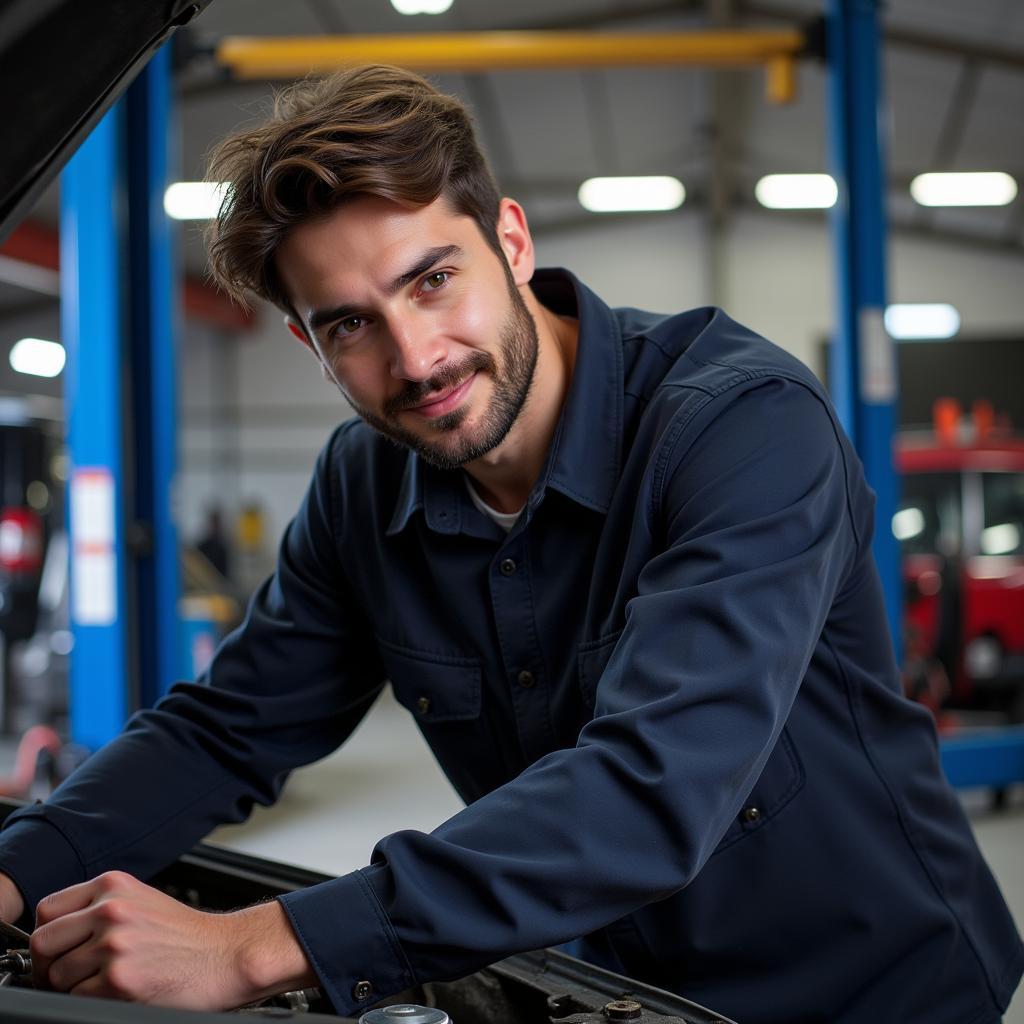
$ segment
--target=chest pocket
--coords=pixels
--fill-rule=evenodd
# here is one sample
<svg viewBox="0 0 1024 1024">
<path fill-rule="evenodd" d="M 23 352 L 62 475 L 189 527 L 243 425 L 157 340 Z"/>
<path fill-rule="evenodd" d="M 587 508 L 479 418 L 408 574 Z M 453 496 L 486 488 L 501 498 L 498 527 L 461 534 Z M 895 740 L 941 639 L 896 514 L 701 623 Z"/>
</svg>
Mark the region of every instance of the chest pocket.
<svg viewBox="0 0 1024 1024">
<path fill-rule="evenodd" d="M 412 713 L 419 723 L 430 724 L 478 719 L 481 709 L 481 671 L 479 659 L 416 651 L 378 638 L 379 651 L 397 700 Z"/>
</svg>

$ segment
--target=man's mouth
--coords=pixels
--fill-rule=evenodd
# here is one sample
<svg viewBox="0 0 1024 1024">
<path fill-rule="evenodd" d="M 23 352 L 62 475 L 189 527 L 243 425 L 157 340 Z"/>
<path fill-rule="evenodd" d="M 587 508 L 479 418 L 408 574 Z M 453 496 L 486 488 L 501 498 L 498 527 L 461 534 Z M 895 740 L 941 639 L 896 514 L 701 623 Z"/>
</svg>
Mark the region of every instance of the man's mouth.
<svg viewBox="0 0 1024 1024">
<path fill-rule="evenodd" d="M 452 411 L 458 407 L 466 396 L 477 376 L 478 371 L 471 374 L 460 383 L 448 390 L 442 392 L 417 405 L 408 407 L 408 411 L 415 413 L 428 419 L 440 417 Z"/>
</svg>

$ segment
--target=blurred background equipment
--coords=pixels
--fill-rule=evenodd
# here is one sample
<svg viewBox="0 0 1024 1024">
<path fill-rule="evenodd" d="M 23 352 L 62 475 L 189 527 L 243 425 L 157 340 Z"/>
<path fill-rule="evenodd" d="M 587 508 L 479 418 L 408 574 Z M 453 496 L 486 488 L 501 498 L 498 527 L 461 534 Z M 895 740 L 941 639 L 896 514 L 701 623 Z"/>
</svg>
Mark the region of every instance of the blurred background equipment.
<svg viewBox="0 0 1024 1024">
<path fill-rule="evenodd" d="M 903 550 L 907 631 L 915 660 L 909 689 L 937 711 L 946 729 L 968 722 L 1024 723 L 1024 437 L 1016 436 L 987 400 L 975 401 L 971 418 L 963 416 L 958 401 L 943 397 L 935 402 L 934 430 L 901 435 L 896 460 L 901 473 L 902 498 L 891 527 Z M 989 712 L 988 717 L 968 716 L 968 712 Z M 954 708 L 959 715 L 944 714 Z"/>
</svg>

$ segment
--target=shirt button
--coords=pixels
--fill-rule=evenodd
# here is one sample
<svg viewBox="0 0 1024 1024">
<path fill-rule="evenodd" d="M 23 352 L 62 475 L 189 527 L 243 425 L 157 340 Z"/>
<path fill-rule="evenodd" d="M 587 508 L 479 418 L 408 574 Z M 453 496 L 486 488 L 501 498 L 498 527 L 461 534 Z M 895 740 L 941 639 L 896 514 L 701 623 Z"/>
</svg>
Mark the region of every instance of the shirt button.
<svg viewBox="0 0 1024 1024">
<path fill-rule="evenodd" d="M 761 818 L 761 811 L 755 806 L 751 806 L 744 809 L 742 813 L 743 822 L 750 824 L 756 824 Z"/>
<path fill-rule="evenodd" d="M 507 558 L 501 561 L 499 565 L 499 569 L 502 574 L 507 577 L 512 575 L 516 572 L 517 564 L 513 559 Z"/>
<path fill-rule="evenodd" d="M 425 696 L 421 696 L 417 699 L 416 706 L 418 713 L 424 715 L 430 711 L 431 705 L 431 701 L 429 697 Z"/>
<path fill-rule="evenodd" d="M 530 688 L 534 686 L 536 681 L 533 673 L 528 670 L 523 670 L 518 673 L 517 681 L 523 688 Z"/>
<path fill-rule="evenodd" d="M 371 982 L 367 980 L 361 980 L 356 983 L 352 990 L 352 996 L 357 1001 L 363 1001 L 370 997 L 373 993 L 373 986 Z"/>
</svg>

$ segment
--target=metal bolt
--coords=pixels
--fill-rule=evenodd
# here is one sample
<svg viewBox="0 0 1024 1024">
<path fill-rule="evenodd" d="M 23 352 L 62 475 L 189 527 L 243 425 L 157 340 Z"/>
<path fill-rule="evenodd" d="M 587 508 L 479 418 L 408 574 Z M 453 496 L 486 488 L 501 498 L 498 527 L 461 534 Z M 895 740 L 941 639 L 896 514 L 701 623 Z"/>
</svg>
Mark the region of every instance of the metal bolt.
<svg viewBox="0 0 1024 1024">
<path fill-rule="evenodd" d="M 642 1005 L 634 1000 L 623 999 L 607 1003 L 603 1008 L 605 1014 L 610 1020 L 621 1021 L 632 1020 L 642 1016 Z"/>
<path fill-rule="evenodd" d="M 24 950 L 10 950 L 0 957 L 0 971 L 8 972 L 17 977 L 26 977 L 32 973 L 32 962 L 29 950 Z"/>
</svg>

